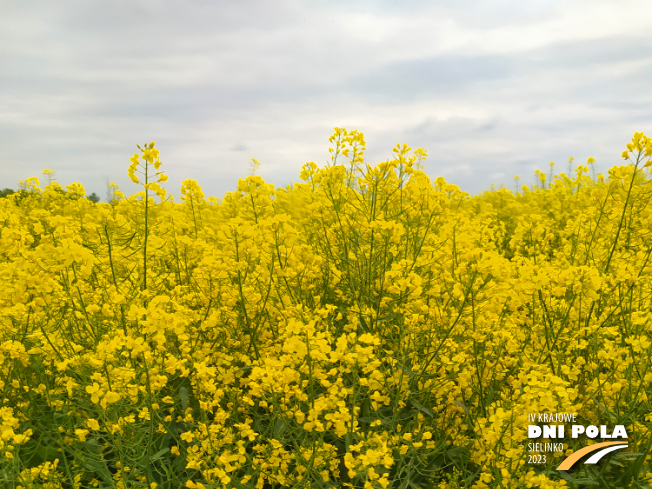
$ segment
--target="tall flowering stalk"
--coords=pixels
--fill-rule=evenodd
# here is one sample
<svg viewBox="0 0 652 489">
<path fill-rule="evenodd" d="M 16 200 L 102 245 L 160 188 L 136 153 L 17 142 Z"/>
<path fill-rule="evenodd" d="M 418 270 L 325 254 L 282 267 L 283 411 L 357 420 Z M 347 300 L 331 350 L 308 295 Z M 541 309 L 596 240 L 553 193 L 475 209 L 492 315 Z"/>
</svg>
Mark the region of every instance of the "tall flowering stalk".
<svg viewBox="0 0 652 489">
<path fill-rule="evenodd" d="M 144 214 L 145 224 L 143 250 L 143 272 L 142 289 L 144 292 L 147 288 L 147 249 L 149 233 L 149 193 L 151 189 L 161 200 L 165 199 L 166 194 L 166 190 L 159 185 L 160 182 L 164 182 L 168 180 L 168 176 L 161 171 L 157 171 L 154 175 L 151 175 L 151 165 L 156 170 L 160 169 L 161 163 L 159 156 L 159 150 L 154 148 L 156 142 L 152 141 L 149 145 L 145 144 L 143 149 L 140 145 L 136 145 L 142 153 L 142 163 L 140 160 L 140 155 L 136 153 L 130 159 L 131 164 L 128 170 L 128 174 L 130 178 L 134 183 L 141 184 L 145 191 L 144 200 Z M 144 182 L 142 184 L 136 173 L 140 173 L 144 178 Z M 155 177 L 157 181 L 149 181 Z"/>
</svg>

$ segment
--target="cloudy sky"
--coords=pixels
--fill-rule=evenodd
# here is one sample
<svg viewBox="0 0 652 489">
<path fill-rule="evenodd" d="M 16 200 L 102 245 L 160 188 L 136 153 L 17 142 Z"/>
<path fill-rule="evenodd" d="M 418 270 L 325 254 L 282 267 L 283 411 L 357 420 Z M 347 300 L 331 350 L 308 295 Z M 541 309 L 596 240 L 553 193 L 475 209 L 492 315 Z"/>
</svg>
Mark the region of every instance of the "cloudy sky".
<svg viewBox="0 0 652 489">
<path fill-rule="evenodd" d="M 328 161 L 328 138 L 336 126 L 362 130 L 367 140 L 367 162 L 376 163 L 391 158 L 391 148 L 399 142 L 428 150 L 426 170 L 431 177 L 441 176 L 473 194 L 502 183 L 513 189 L 513 175 L 521 175 L 521 183 L 534 183 L 534 169 L 547 169 L 550 161 L 566 172 L 570 155 L 579 163 L 595 156 L 598 172 L 621 163 L 620 154 L 635 131 L 652 132 L 652 3 L 647 0 L 589 1 L 548 0 L 316 1 L 103 1 L 0 1 L 0 187 L 17 188 L 19 180 L 53 169 L 62 185 L 80 180 L 89 192 L 105 197 L 107 181 L 115 181 L 127 195 L 138 190 L 127 178 L 127 168 L 137 144 L 155 140 L 170 179 L 166 187 L 177 197 L 182 179 L 197 179 L 207 195 L 222 196 L 247 174 L 251 157 L 261 161 L 260 175 L 279 186 L 297 181 L 301 165 L 310 160 L 323 165 Z"/>
</svg>

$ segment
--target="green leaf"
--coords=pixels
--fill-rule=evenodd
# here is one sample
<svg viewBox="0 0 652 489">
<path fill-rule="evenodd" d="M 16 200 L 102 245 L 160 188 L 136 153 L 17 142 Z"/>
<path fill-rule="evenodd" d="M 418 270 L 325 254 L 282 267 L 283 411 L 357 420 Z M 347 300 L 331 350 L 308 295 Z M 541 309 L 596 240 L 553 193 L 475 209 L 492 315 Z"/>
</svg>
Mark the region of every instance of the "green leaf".
<svg viewBox="0 0 652 489">
<path fill-rule="evenodd" d="M 374 417 L 362 417 L 358 418 L 358 421 L 364 423 L 370 423 L 379 419 L 380 418 Z"/>
<path fill-rule="evenodd" d="M 170 451 L 170 449 L 169 448 L 165 448 L 158 451 L 158 452 L 151 457 L 149 461 L 152 462 L 161 459 L 164 454 Z"/>
<path fill-rule="evenodd" d="M 98 460 L 94 460 L 92 459 L 87 461 L 85 465 L 86 469 L 90 471 L 95 475 L 99 476 L 102 480 L 110 486 L 113 486 L 113 480 L 110 472 L 107 467 L 105 462 Z"/>
<path fill-rule="evenodd" d="M 179 391 L 179 395 L 181 400 L 182 406 L 183 411 L 185 412 L 188 406 L 189 394 L 187 389 L 185 386 L 181 386 Z"/>
<path fill-rule="evenodd" d="M 413 406 L 419 410 L 426 414 L 430 417 L 434 417 L 434 416 L 431 410 L 424 406 L 416 400 L 410 397 L 410 401 Z"/>
<path fill-rule="evenodd" d="M 468 407 L 467 407 L 462 403 L 458 401 L 453 401 L 453 402 L 464 410 L 466 414 L 470 416 L 470 413 Z"/>
<path fill-rule="evenodd" d="M 281 419 L 275 424 L 274 429 L 274 434 L 277 439 L 281 439 L 283 435 L 287 429 L 287 426 L 285 422 Z"/>
</svg>

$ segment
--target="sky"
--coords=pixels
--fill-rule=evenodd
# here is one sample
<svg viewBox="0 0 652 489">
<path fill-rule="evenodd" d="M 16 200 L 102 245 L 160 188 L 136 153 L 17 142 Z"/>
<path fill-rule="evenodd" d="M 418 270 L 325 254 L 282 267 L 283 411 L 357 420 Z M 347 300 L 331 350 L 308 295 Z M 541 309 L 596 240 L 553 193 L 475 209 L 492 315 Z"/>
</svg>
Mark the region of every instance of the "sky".
<svg viewBox="0 0 652 489">
<path fill-rule="evenodd" d="M 392 149 L 398 142 L 428 151 L 425 170 L 431 178 L 442 176 L 472 195 L 502 184 L 513 190 L 515 174 L 523 185 L 535 183 L 534 170 L 547 171 L 552 160 L 558 171 L 567 172 L 569 156 L 578 164 L 594 156 L 598 172 L 623 163 L 620 155 L 635 131 L 652 132 L 652 3 L 647 0 L 563 0 L 297 1 L 169 1 L 151 0 L 39 1 L 21 2 L 0 0 L 0 188 L 17 188 L 19 181 L 52 169 L 61 185 L 79 182 L 105 200 L 107 183 L 114 181 L 127 196 L 140 190 L 127 176 L 129 161 L 139 145 L 155 140 L 168 181 L 164 186 L 177 198 L 182 180 L 197 179 L 207 196 L 222 197 L 250 173 L 250 158 L 260 160 L 259 175 L 279 187 L 299 180 L 300 167 L 311 160 L 321 166 L 329 163 L 328 140 L 335 126 L 363 131 L 367 143 L 366 162 L 373 165 L 392 158 Z"/>
</svg>

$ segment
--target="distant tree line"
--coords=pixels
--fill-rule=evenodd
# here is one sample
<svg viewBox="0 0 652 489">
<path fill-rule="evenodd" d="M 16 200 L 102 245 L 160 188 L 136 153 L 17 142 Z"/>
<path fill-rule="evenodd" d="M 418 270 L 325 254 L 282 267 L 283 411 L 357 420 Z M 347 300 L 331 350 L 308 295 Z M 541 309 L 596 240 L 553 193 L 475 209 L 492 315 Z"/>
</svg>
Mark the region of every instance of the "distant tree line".
<svg viewBox="0 0 652 489">
<path fill-rule="evenodd" d="M 8 188 L 4 188 L 6 189 L 0 190 L 0 198 L 5 198 L 10 195 L 17 193 L 17 192 L 12 189 Z M 99 203 L 100 199 L 100 197 L 94 192 L 84 197 L 94 203 Z M 27 191 L 22 189 L 18 191 L 19 194 L 26 193 L 27 193 Z"/>
</svg>

